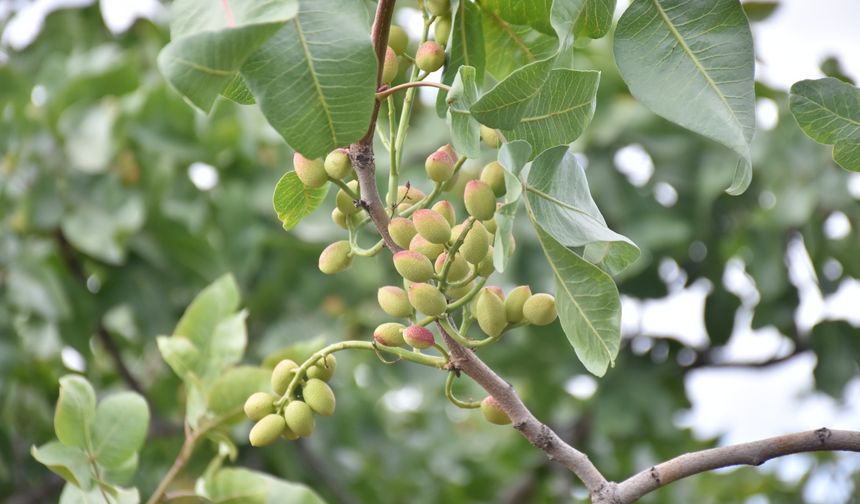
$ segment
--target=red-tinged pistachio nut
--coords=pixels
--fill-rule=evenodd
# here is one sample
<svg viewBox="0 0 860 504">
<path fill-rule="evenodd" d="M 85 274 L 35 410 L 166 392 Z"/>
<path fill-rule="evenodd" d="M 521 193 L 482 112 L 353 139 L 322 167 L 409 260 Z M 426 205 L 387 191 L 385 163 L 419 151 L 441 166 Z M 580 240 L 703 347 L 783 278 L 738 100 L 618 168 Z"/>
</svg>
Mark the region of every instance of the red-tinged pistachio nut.
<svg viewBox="0 0 860 504">
<path fill-rule="evenodd" d="M 288 403 L 284 410 L 284 419 L 288 428 L 296 434 L 302 437 L 307 437 L 311 435 L 315 427 L 315 422 L 312 410 L 308 404 L 302 401 L 295 400 Z"/>
<path fill-rule="evenodd" d="M 406 343 L 414 348 L 423 349 L 429 348 L 435 344 L 435 337 L 431 331 L 425 327 L 418 325 L 411 325 L 403 330 L 403 337 Z"/>
<path fill-rule="evenodd" d="M 557 317 L 555 299 L 552 295 L 543 293 L 531 295 L 526 301 L 523 306 L 523 314 L 526 321 L 534 325 L 542 326 L 552 323 Z"/>
<path fill-rule="evenodd" d="M 315 188 L 322 187 L 328 180 L 322 159 L 309 159 L 297 152 L 293 155 L 293 164 L 295 172 L 303 184 L 308 187 Z"/>
<path fill-rule="evenodd" d="M 430 208 L 442 215 L 448 222 L 450 226 L 454 226 L 456 219 L 456 211 L 453 205 L 447 200 L 440 200 Z"/>
<path fill-rule="evenodd" d="M 463 256 L 466 261 L 472 264 L 478 264 L 486 257 L 490 244 L 490 237 L 484 225 L 480 221 L 476 221 L 466 235 L 460 248 Z"/>
<path fill-rule="evenodd" d="M 417 233 L 410 242 L 409 246 L 409 250 L 421 253 L 430 260 L 433 261 L 444 251 L 444 245 L 440 244 L 435 244 L 428 241 Z"/>
<path fill-rule="evenodd" d="M 426 72 L 433 72 L 441 68 L 445 62 L 445 51 L 443 46 L 434 41 L 428 41 L 421 44 L 416 52 L 415 59 L 415 63 L 418 68 Z"/>
<path fill-rule="evenodd" d="M 498 148 L 501 143 L 501 138 L 497 130 L 491 128 L 481 124 L 480 129 L 480 136 L 484 143 L 491 148 Z"/>
<path fill-rule="evenodd" d="M 325 159 L 324 164 L 325 171 L 332 179 L 342 179 L 352 174 L 353 172 L 351 161 L 347 150 L 340 148 L 330 152 Z"/>
<path fill-rule="evenodd" d="M 448 153 L 442 150 L 436 150 L 427 157 L 425 161 L 425 168 L 428 178 L 438 183 L 444 183 L 452 178 L 456 164 L 456 160 L 451 157 Z"/>
<path fill-rule="evenodd" d="M 390 322 L 381 324 L 374 330 L 373 337 L 376 342 L 385 346 L 396 347 L 404 344 L 403 330 L 406 327 L 402 324 Z"/>
<path fill-rule="evenodd" d="M 330 416 L 334 414 L 336 403 L 335 395 L 327 383 L 319 379 L 310 379 L 302 386 L 302 396 L 305 403 L 316 413 L 323 416 Z"/>
<path fill-rule="evenodd" d="M 447 305 L 445 297 L 435 286 L 425 283 L 414 283 L 408 287 L 408 298 L 413 307 L 419 311 L 427 315 L 436 317 L 442 315 L 447 310 Z"/>
<path fill-rule="evenodd" d="M 493 161 L 485 165 L 481 173 L 480 180 L 486 183 L 493 191 L 496 197 L 500 197 L 506 195 L 506 190 L 504 168 L 498 161 Z"/>
<path fill-rule="evenodd" d="M 336 207 L 345 215 L 349 216 L 357 213 L 361 210 L 355 205 L 354 198 L 342 189 L 338 191 L 336 198 Z M 347 187 L 355 193 L 360 195 L 360 190 L 358 181 L 354 180 L 347 183 Z"/>
<path fill-rule="evenodd" d="M 259 421 L 267 415 L 275 412 L 274 403 L 276 399 L 273 395 L 265 392 L 257 392 L 249 396 L 244 405 L 244 411 L 247 417 L 254 421 Z"/>
<path fill-rule="evenodd" d="M 396 271 L 404 278 L 413 282 L 425 282 L 434 276 L 433 265 L 427 257 L 419 252 L 411 250 L 403 250 L 394 254 L 393 261 Z"/>
<path fill-rule="evenodd" d="M 331 244 L 323 250 L 319 258 L 318 266 L 321 272 L 328 274 L 334 274 L 345 270 L 351 265 L 352 259 L 352 253 L 350 244 L 347 240 L 342 240 Z"/>
<path fill-rule="evenodd" d="M 412 238 L 418 233 L 411 219 L 409 219 L 402 217 L 395 217 L 389 221 L 388 229 L 389 233 L 396 244 L 402 248 L 408 248 Z"/>
<path fill-rule="evenodd" d="M 492 189 L 485 183 L 479 180 L 471 180 L 466 184 L 464 192 L 464 201 L 466 209 L 470 215 L 481 221 L 486 221 L 493 218 L 496 210 L 496 199 Z"/>
<path fill-rule="evenodd" d="M 378 302 L 383 311 L 390 316 L 398 318 L 406 318 L 412 315 L 412 308 L 408 300 L 406 292 L 401 288 L 394 286 L 384 286 L 378 289 L 377 298 Z"/>
<path fill-rule="evenodd" d="M 407 32 L 399 26 L 395 25 L 391 25 L 389 33 L 388 44 L 397 55 L 402 55 L 408 47 L 409 39 Z"/>
<path fill-rule="evenodd" d="M 398 187 L 397 201 L 407 203 L 411 205 L 421 200 L 426 197 L 425 193 L 419 189 L 413 186 L 408 186 L 402 185 Z"/>
<path fill-rule="evenodd" d="M 465 279 L 469 272 L 469 266 L 461 254 L 457 253 L 454 257 L 448 269 L 447 282 L 456 282 Z M 443 252 L 436 260 L 434 266 L 437 274 L 441 274 L 444 264 L 448 257 L 448 252 Z"/>
<path fill-rule="evenodd" d="M 480 408 L 484 417 L 488 422 L 499 425 L 506 425 L 511 423 L 511 419 L 504 411 L 498 401 L 493 396 L 488 396 L 481 401 Z"/>
<path fill-rule="evenodd" d="M 395 51 L 390 47 L 386 47 L 386 52 L 384 57 L 382 75 L 382 82 L 387 84 L 392 82 L 397 76 L 399 64 Z"/>
<path fill-rule="evenodd" d="M 432 209 L 419 209 L 412 215 L 412 220 L 419 235 L 429 242 L 436 244 L 445 244 L 451 239 L 451 226 L 444 216 Z"/>
<path fill-rule="evenodd" d="M 524 320 L 523 309 L 524 304 L 532 294 L 529 286 L 525 285 L 521 285 L 513 289 L 507 296 L 504 303 L 506 319 L 510 323 L 514 324 L 522 322 Z"/>
<path fill-rule="evenodd" d="M 275 414 L 268 414 L 258 421 L 252 428 L 249 434 L 249 440 L 251 445 L 255 447 L 262 447 L 274 443 L 283 433 L 286 426 L 285 419 L 279 415 Z"/>
<path fill-rule="evenodd" d="M 291 359 L 284 359 L 279 362 L 272 371 L 270 382 L 273 390 L 279 396 L 285 393 L 291 380 L 293 379 L 295 371 L 298 369 L 299 365 Z"/>
</svg>

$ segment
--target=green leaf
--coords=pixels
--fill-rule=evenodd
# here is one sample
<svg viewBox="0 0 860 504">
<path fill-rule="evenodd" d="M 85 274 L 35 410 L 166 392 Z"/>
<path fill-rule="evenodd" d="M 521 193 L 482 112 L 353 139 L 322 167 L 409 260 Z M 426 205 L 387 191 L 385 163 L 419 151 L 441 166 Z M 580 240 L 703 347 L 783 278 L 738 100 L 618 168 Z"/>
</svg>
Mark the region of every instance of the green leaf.
<svg viewBox="0 0 860 504">
<path fill-rule="evenodd" d="M 271 371 L 263 368 L 248 366 L 240 366 L 229 370 L 217 378 L 213 383 L 208 394 L 207 409 L 219 416 L 234 416 L 242 413 L 243 406 L 248 397 L 255 392 L 269 390 Z"/>
<path fill-rule="evenodd" d="M 480 158 L 480 126 L 468 110 L 478 97 L 478 90 L 475 80 L 475 68 L 468 66 L 461 66 L 448 95 L 448 110 L 447 117 L 453 145 L 456 151 L 470 158 Z"/>
<path fill-rule="evenodd" d="M 200 358 L 200 352 L 188 338 L 159 336 L 156 341 L 159 351 L 164 359 L 177 375 L 185 381 L 188 381 L 193 375 L 195 369 Z"/>
<path fill-rule="evenodd" d="M 283 175 L 276 186 L 273 197 L 274 208 L 286 231 L 297 225 L 305 217 L 314 212 L 324 200 L 329 188 L 329 183 L 319 188 L 309 188 L 302 183 L 294 171 L 290 171 Z"/>
<path fill-rule="evenodd" d="M 105 100 L 93 106 L 87 106 L 80 104 L 76 104 L 65 110 L 59 121 L 59 128 L 65 138 L 64 146 L 66 155 L 72 167 L 84 173 L 94 174 L 106 171 L 109 167 L 110 162 L 116 153 L 117 147 L 114 137 L 114 126 L 120 111 L 116 103 Z"/>
<path fill-rule="evenodd" d="M 579 36 L 584 36 L 593 39 L 597 39 L 601 38 L 607 34 L 612 25 L 613 17 L 616 5 L 616 0 L 584 0 L 583 8 L 576 20 L 574 31 Z"/>
<path fill-rule="evenodd" d="M 89 488 L 91 480 L 89 461 L 85 452 L 77 448 L 66 446 L 59 442 L 53 441 L 38 447 L 32 446 L 30 452 L 35 459 L 68 482 L 82 488 Z"/>
<path fill-rule="evenodd" d="M 257 103 L 253 95 L 242 78 L 238 73 L 227 85 L 221 93 L 225 97 L 237 103 L 244 105 L 251 105 Z"/>
<path fill-rule="evenodd" d="M 105 484 L 101 488 L 94 488 L 84 491 L 72 485 L 66 484 L 60 496 L 59 504 L 139 504 L 140 500 L 139 491 L 135 488 L 127 489 Z"/>
<path fill-rule="evenodd" d="M 603 376 L 609 366 L 613 365 L 619 350 L 621 337 L 620 331 L 621 309 L 620 298 L 615 284 L 610 276 L 565 247 L 544 230 L 529 207 L 527 199 L 527 209 L 538 236 L 539 241 L 553 272 L 556 283 L 556 302 L 560 323 L 577 356 L 588 371 L 597 376 Z"/>
<path fill-rule="evenodd" d="M 295 17 L 298 11 L 298 2 L 294 0 L 232 0 L 228 2 L 211 2 L 207 0 L 177 0 L 172 4 L 170 14 L 171 42 L 163 48 L 158 58 L 159 68 L 171 85 L 198 107 L 208 112 L 217 97 L 237 77 L 239 69 L 254 52 L 289 20 Z"/>
<path fill-rule="evenodd" d="M 299 15 L 267 41 L 242 66 L 241 73 L 270 124 L 282 135 L 289 145 L 309 158 L 322 157 L 332 150 L 356 141 L 367 132 L 375 101 L 376 81 L 378 63 L 371 44 L 364 6 L 359 2 L 332 0 L 300 0 Z"/>
<path fill-rule="evenodd" d="M 215 504 L 322 504 L 326 503 L 312 490 L 303 485 L 282 480 L 257 472 L 245 469 L 233 468 L 225 468 L 216 472 L 203 483 L 208 497 Z"/>
<path fill-rule="evenodd" d="M 564 69 L 553 69 L 539 92 L 529 103 L 516 128 L 502 132 L 508 140 L 522 139 L 530 143 L 535 155 L 549 148 L 570 143 L 580 136 L 593 117 L 596 105 L 596 95 L 601 72 Z"/>
<path fill-rule="evenodd" d="M 106 467 L 113 467 L 118 466 L 127 461 L 141 448 L 146 437 L 150 416 L 149 410 L 146 402 L 139 394 L 132 392 L 120 392 L 104 399 L 97 405 L 93 434 L 93 453 L 98 463 Z"/>
<path fill-rule="evenodd" d="M 550 58 L 557 49 L 557 40 L 552 36 L 541 33 L 527 26 L 510 24 L 495 12 L 487 9 L 482 5 L 482 27 L 484 35 L 486 58 L 486 71 L 492 75 L 496 80 L 502 80 L 517 69 L 535 61 Z"/>
<path fill-rule="evenodd" d="M 531 63 L 514 71 L 480 98 L 470 109 L 473 115 L 479 122 L 492 128 L 507 129 L 515 128 L 532 100 L 538 95 L 553 65 L 552 58 Z"/>
<path fill-rule="evenodd" d="M 122 264 L 126 259 L 128 239 L 144 225 L 146 211 L 143 201 L 137 197 L 130 197 L 121 203 L 107 207 L 97 205 L 93 202 L 84 202 L 62 217 L 61 228 L 64 236 L 75 248 L 92 256 L 113 265 Z"/>
<path fill-rule="evenodd" d="M 493 248 L 494 255 L 493 259 L 495 269 L 501 272 L 505 269 L 507 262 L 510 257 L 511 237 L 513 230 L 513 226 L 522 193 L 522 184 L 518 176 L 528 162 L 532 152 L 531 147 L 528 143 L 520 140 L 504 143 L 499 151 L 498 160 L 505 170 L 504 174 L 505 178 L 506 190 L 502 206 L 498 209 L 495 217 L 497 225 L 497 230 L 495 234 Z"/>
<path fill-rule="evenodd" d="M 469 66 L 475 68 L 475 81 L 479 87 L 483 84 L 486 60 L 482 28 L 481 11 L 475 4 L 468 0 L 461 0 L 453 14 L 452 27 L 446 64 L 443 70 L 442 83 L 452 85 L 461 66 Z M 437 100 L 436 107 L 440 117 L 444 117 L 444 113 L 447 103 L 447 93 L 441 89 L 437 94 Z"/>
<path fill-rule="evenodd" d="M 811 346 L 818 358 L 814 373 L 817 388 L 836 398 L 842 397 L 845 385 L 857 376 L 860 370 L 860 345 L 858 341 L 856 328 L 844 321 L 823 321 L 813 328 L 811 338 Z"/>
<path fill-rule="evenodd" d="M 746 189 L 751 178 L 750 144 L 755 128 L 754 56 L 750 27 L 738 0 L 715 0 L 711 2 L 690 2 L 683 0 L 634 0 L 619 20 L 615 33 L 614 54 L 621 74 L 635 98 L 657 114 L 684 127 L 725 145 L 742 157 L 731 187 L 726 192 L 739 195 Z"/>
<path fill-rule="evenodd" d="M 790 110 L 804 133 L 818 143 L 834 145 L 833 154 L 834 160 L 847 170 L 860 171 L 860 89 L 838 79 L 829 77 L 821 79 L 800 81 L 794 84 L 790 91 Z"/>
<path fill-rule="evenodd" d="M 587 250 L 586 259 L 595 264 L 602 266 L 612 274 L 617 274 L 634 262 L 640 255 L 638 247 L 629 239 L 609 229 L 591 195 L 585 173 L 567 147 L 562 146 L 545 151 L 533 161 L 528 175 L 527 198 L 530 208 L 543 229 L 562 245 L 568 247 L 594 247 Z"/>
<path fill-rule="evenodd" d="M 173 332 L 174 336 L 188 338 L 199 349 L 205 348 L 220 321 L 232 315 L 239 308 L 240 296 L 238 285 L 232 275 L 226 274 L 221 277 L 201 291 L 187 308 Z"/>
<path fill-rule="evenodd" d="M 93 388 L 86 379 L 78 375 L 66 375 L 59 379 L 60 389 L 54 419 L 54 426 L 57 437 L 64 445 L 89 450 L 91 446 L 91 433 L 96 410 L 96 397 Z"/>
<path fill-rule="evenodd" d="M 200 375 L 208 382 L 219 376 L 223 371 L 239 362 L 244 354 L 247 343 L 247 334 L 245 321 L 247 317 L 247 311 L 243 310 L 220 321 L 214 330 L 211 337 L 201 351 L 204 365 L 200 369 Z"/>
<path fill-rule="evenodd" d="M 104 480 L 119 485 L 125 485 L 130 483 L 133 479 L 138 468 L 139 462 L 138 453 L 134 453 L 131 457 L 115 465 L 103 468 L 102 476 Z"/>
<path fill-rule="evenodd" d="M 548 34 L 553 34 L 553 28 L 550 22 L 550 16 L 553 0 L 531 0 L 527 1 L 517 0 L 486 0 L 482 2 L 482 7 L 495 13 L 502 19 L 509 23 L 517 25 L 528 25 L 539 31 Z"/>
</svg>

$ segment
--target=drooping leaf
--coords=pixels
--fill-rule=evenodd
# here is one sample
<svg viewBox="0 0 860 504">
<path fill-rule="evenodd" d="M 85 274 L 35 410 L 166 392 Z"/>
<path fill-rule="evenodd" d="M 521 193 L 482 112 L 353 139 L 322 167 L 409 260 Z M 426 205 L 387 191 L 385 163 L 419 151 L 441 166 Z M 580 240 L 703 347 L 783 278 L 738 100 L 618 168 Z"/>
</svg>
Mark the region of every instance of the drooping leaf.
<svg viewBox="0 0 860 504">
<path fill-rule="evenodd" d="M 457 6 L 453 13 L 451 33 L 447 58 L 442 77 L 442 83 L 452 85 L 461 66 L 469 66 L 474 68 L 475 81 L 479 87 L 483 84 L 486 59 L 485 52 L 481 10 L 472 2 L 468 0 L 462 0 Z M 441 89 L 437 94 L 436 107 L 440 117 L 444 117 L 447 104 L 447 93 Z"/>
<path fill-rule="evenodd" d="M 319 207 L 324 200 L 330 185 L 326 184 L 319 188 L 309 188 L 303 184 L 294 171 L 290 171 L 281 177 L 274 191 L 273 200 L 274 208 L 285 230 L 289 230 Z"/>
<path fill-rule="evenodd" d="M 198 107 L 208 112 L 217 96 L 234 81 L 241 66 L 261 45 L 298 13 L 298 0 L 232 0 L 228 2 L 211 2 L 204 0 L 176 0 L 171 6 L 170 18 L 171 42 L 163 48 L 158 58 L 159 68 L 171 85 Z"/>
<path fill-rule="evenodd" d="M 359 2 L 343 2 L 336 0 L 300 0 L 299 14 L 263 44 L 241 67 L 242 76 L 270 124 L 284 137 L 288 144 L 308 158 L 322 157 L 332 150 L 358 140 L 367 131 L 375 100 L 378 63 L 371 44 L 364 6 Z"/>
<path fill-rule="evenodd" d="M 532 162 L 527 181 L 526 194 L 531 210 L 543 229 L 562 245 L 568 247 L 592 247 L 585 256 L 588 261 L 603 267 L 613 274 L 621 272 L 638 258 L 640 251 L 631 240 L 609 229 L 591 195 L 585 173 L 567 147 L 562 146 L 545 151 Z"/>
<path fill-rule="evenodd" d="M 735 151 L 741 158 L 732 185 L 727 191 L 731 194 L 743 193 L 751 179 L 750 143 L 755 129 L 754 59 L 752 39 L 749 25 L 740 3 L 735 0 L 715 0 L 711 2 L 691 2 L 679 0 L 634 0 L 622 16 L 615 31 L 614 53 L 619 70 L 634 97 L 654 112 L 686 128 L 723 144 Z"/>
<path fill-rule="evenodd" d="M 584 36 L 593 39 L 599 39 L 606 35 L 611 27 L 616 4 L 616 0 L 584 0 L 583 8 L 576 21 L 574 30 L 578 36 Z"/>
<path fill-rule="evenodd" d="M 88 381 L 80 375 L 66 375 L 59 379 L 60 389 L 54 419 L 54 426 L 57 437 L 64 445 L 88 450 L 91 448 L 92 428 L 96 410 L 96 398 L 94 390 Z"/>
<path fill-rule="evenodd" d="M 504 173 L 506 189 L 502 206 L 498 209 L 495 217 L 497 226 L 493 246 L 493 260 L 495 269 L 501 272 L 505 269 L 508 260 L 510 256 L 511 240 L 513 225 L 522 193 L 522 185 L 519 178 L 520 173 L 526 165 L 531 155 L 531 147 L 528 143 L 521 140 L 504 143 L 499 151 L 498 161 L 504 168 Z"/>
<path fill-rule="evenodd" d="M 834 145 L 833 158 L 841 166 L 847 170 L 860 171 L 860 90 L 852 85 L 835 78 L 829 77 L 823 79 L 798 81 L 790 89 L 790 109 L 796 120 L 807 136 L 820 143 Z"/>
<path fill-rule="evenodd" d="M 214 504 L 237 504 L 241 503 L 250 504 L 326 504 L 312 489 L 303 485 L 286 481 L 257 472 L 246 469 L 234 468 L 225 468 L 213 473 L 203 484 L 208 497 Z"/>
<path fill-rule="evenodd" d="M 529 103 L 517 126 L 502 133 L 509 140 L 521 139 L 530 143 L 533 149 L 533 154 L 537 154 L 549 148 L 570 143 L 581 135 L 593 116 L 596 105 L 596 96 L 600 73 L 595 71 L 583 71 L 567 69 L 553 69 L 537 94 Z"/>
<path fill-rule="evenodd" d="M 547 34 L 552 34 L 553 30 L 550 20 L 550 16 L 553 0 L 532 0 L 528 1 L 514 0 L 485 0 L 481 5 L 486 9 L 493 12 L 508 23 L 516 25 L 527 25 L 537 30 Z"/>
<path fill-rule="evenodd" d="M 461 66 L 448 94 L 448 112 L 447 117 L 453 145 L 456 151 L 470 158 L 478 158 L 480 154 L 480 125 L 472 116 L 469 109 L 478 97 L 478 90 L 475 80 L 475 68 L 468 66 Z"/>
<path fill-rule="evenodd" d="M 91 480 L 89 462 L 86 453 L 78 448 L 67 446 L 55 440 L 38 447 L 32 446 L 30 452 L 35 459 L 68 482 L 81 488 L 89 488 Z"/>
<path fill-rule="evenodd" d="M 93 432 L 93 453 L 98 463 L 106 467 L 118 466 L 132 457 L 141 447 L 146 437 L 150 415 L 146 401 L 138 394 L 131 392 L 121 392 L 103 399 L 97 406 Z"/>
</svg>

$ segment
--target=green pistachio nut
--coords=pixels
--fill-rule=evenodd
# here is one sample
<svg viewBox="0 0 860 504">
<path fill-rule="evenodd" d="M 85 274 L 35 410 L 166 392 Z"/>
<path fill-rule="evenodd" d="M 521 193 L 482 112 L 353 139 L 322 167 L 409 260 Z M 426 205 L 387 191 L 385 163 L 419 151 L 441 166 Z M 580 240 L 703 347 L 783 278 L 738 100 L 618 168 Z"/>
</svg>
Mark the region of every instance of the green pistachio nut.
<svg viewBox="0 0 860 504">
<path fill-rule="evenodd" d="M 345 240 L 341 240 L 331 244 L 324 249 L 320 255 L 318 264 L 319 270 L 325 274 L 334 274 L 345 270 L 351 265 L 352 259 L 352 255 L 351 246 L 349 242 Z"/>
<path fill-rule="evenodd" d="M 448 152 L 440 149 L 435 151 L 428 156 L 425 161 L 425 168 L 428 178 L 438 183 L 444 183 L 451 179 L 454 173 L 456 163 L 456 159 L 452 158 Z"/>
<path fill-rule="evenodd" d="M 389 221 L 388 230 L 394 242 L 401 248 L 408 248 L 412 238 L 418 233 L 411 219 L 400 217 L 394 217 Z"/>
<path fill-rule="evenodd" d="M 466 184 L 464 192 L 464 201 L 466 209 L 470 215 L 481 221 L 486 221 L 494 218 L 496 207 L 496 198 L 492 189 L 485 183 L 479 180 L 471 180 Z"/>
<path fill-rule="evenodd" d="M 349 216 L 357 213 L 361 210 L 356 205 L 352 196 L 342 189 L 338 191 L 336 198 L 336 206 L 344 215 Z M 347 183 L 347 185 L 355 194 L 360 194 L 360 191 L 358 181 L 354 180 Z"/>
<path fill-rule="evenodd" d="M 450 37 L 452 26 L 452 21 L 450 15 L 445 15 L 437 17 L 437 18 L 434 24 L 434 37 L 437 42 L 443 46 L 446 46 Z"/>
<path fill-rule="evenodd" d="M 341 149 L 332 150 L 326 157 L 324 163 L 324 168 L 328 176 L 334 179 L 342 179 L 352 174 L 353 172 L 351 161 L 349 157 L 347 149 Z"/>
<path fill-rule="evenodd" d="M 414 283 L 408 287 L 408 298 L 413 307 L 419 311 L 427 315 L 436 317 L 442 315 L 447 310 L 447 305 L 445 297 L 435 286 L 425 283 Z"/>
<path fill-rule="evenodd" d="M 334 414 L 336 405 L 336 401 L 334 393 L 327 383 L 318 379 L 309 379 L 302 388 L 302 396 L 305 403 L 316 413 L 323 416 L 330 416 Z"/>
<path fill-rule="evenodd" d="M 454 257 L 448 269 L 447 282 L 456 282 L 465 279 L 468 275 L 470 270 L 468 264 L 465 260 L 462 255 L 458 253 Z M 436 260 L 434 266 L 437 274 L 441 274 L 444 264 L 448 257 L 448 252 L 443 252 Z"/>
<path fill-rule="evenodd" d="M 506 425 L 511 423 L 511 419 L 504 411 L 498 401 L 493 396 L 488 396 L 480 402 L 480 408 L 484 417 L 488 422 L 499 425 Z"/>
<path fill-rule="evenodd" d="M 388 46 L 398 55 L 402 55 L 408 47 L 409 39 L 407 32 L 399 26 L 395 25 L 391 25 L 389 33 Z"/>
<path fill-rule="evenodd" d="M 389 322 L 378 325 L 373 334 L 374 341 L 382 345 L 393 347 L 400 346 L 404 344 L 403 330 L 405 326 L 399 323 Z"/>
<path fill-rule="evenodd" d="M 402 289 L 395 286 L 384 286 L 378 289 L 377 300 L 383 311 L 390 316 L 397 318 L 406 318 L 411 316 L 413 312 L 411 305 L 409 303 L 407 293 Z"/>
<path fill-rule="evenodd" d="M 284 410 L 283 417 L 288 428 L 294 433 L 302 437 L 307 437 L 311 435 L 315 427 L 315 422 L 312 409 L 306 402 L 295 400 L 288 403 Z"/>
<path fill-rule="evenodd" d="M 251 445 L 255 447 L 260 447 L 272 444 L 279 438 L 286 428 L 285 418 L 277 414 L 268 414 L 254 424 L 249 434 L 249 440 Z"/>
<path fill-rule="evenodd" d="M 468 294 L 474 286 L 476 282 L 472 281 L 462 286 L 453 288 L 449 287 L 446 291 L 446 295 L 453 300 L 458 300 L 462 298 Z"/>
<path fill-rule="evenodd" d="M 419 209 L 413 214 L 412 219 L 418 234 L 430 243 L 439 244 L 445 244 L 451 239 L 451 226 L 446 218 L 437 211 L 430 209 Z"/>
<path fill-rule="evenodd" d="M 453 205 L 447 200 L 440 200 L 430 208 L 443 216 L 448 222 L 450 226 L 454 226 L 456 219 L 456 211 Z"/>
<path fill-rule="evenodd" d="M 284 359 L 279 362 L 272 371 L 271 378 L 271 386 L 273 391 L 280 396 L 286 392 L 289 384 L 293 378 L 295 372 L 299 366 L 297 363 L 290 359 Z"/>
<path fill-rule="evenodd" d="M 505 308 L 503 300 L 499 298 L 497 294 L 486 288 L 479 294 L 477 301 L 475 315 L 479 326 L 484 333 L 491 337 L 497 337 L 503 332 L 507 324 L 505 313 Z"/>
<path fill-rule="evenodd" d="M 317 378 L 328 382 L 332 377 L 336 369 L 336 357 L 332 354 L 328 354 L 323 358 L 319 359 L 315 364 L 309 367 L 306 374 L 308 378 Z"/>
<path fill-rule="evenodd" d="M 400 275 L 407 280 L 414 282 L 425 282 L 431 279 L 434 273 L 432 264 L 428 258 L 419 252 L 410 250 L 404 250 L 394 254 L 393 259 L 395 268 Z"/>
<path fill-rule="evenodd" d="M 338 208 L 334 208 L 331 213 L 331 217 L 333 222 L 337 225 L 343 229 L 348 229 L 347 224 L 347 216 L 342 213 Z"/>
<path fill-rule="evenodd" d="M 294 432 L 288 427 L 285 424 L 285 428 L 281 436 L 285 439 L 291 441 L 297 440 L 300 436 Z"/>
<path fill-rule="evenodd" d="M 514 324 L 520 323 L 524 320 L 523 309 L 525 303 L 532 295 L 530 287 L 526 285 L 522 285 L 515 288 L 509 293 L 504 302 L 505 311 L 505 315 L 508 322 Z"/>
<path fill-rule="evenodd" d="M 552 295 L 543 293 L 531 295 L 526 301 L 523 306 L 523 313 L 525 320 L 531 324 L 541 326 L 551 324 L 557 317 L 555 299 Z"/>
<path fill-rule="evenodd" d="M 433 262 L 444 250 L 444 245 L 440 244 L 433 244 L 417 233 L 410 242 L 409 249 L 410 250 L 420 253 Z"/>
<path fill-rule="evenodd" d="M 501 138 L 497 130 L 491 128 L 481 124 L 480 129 L 480 136 L 484 143 L 491 148 L 498 148 L 501 143 Z"/>
<path fill-rule="evenodd" d="M 426 5 L 429 11 L 432 16 L 441 16 L 450 14 L 451 8 L 450 0 L 427 0 Z"/>
<path fill-rule="evenodd" d="M 486 256 L 476 265 L 476 270 L 479 276 L 484 277 L 488 277 L 495 272 L 494 260 L 493 258 L 494 250 L 492 246 L 489 246 L 487 252 Z"/>
<path fill-rule="evenodd" d="M 431 331 L 425 327 L 418 325 L 411 325 L 403 330 L 403 337 L 406 343 L 411 346 L 418 349 L 425 349 L 435 345 L 435 337 Z"/>
<path fill-rule="evenodd" d="M 506 195 L 506 190 L 504 168 L 498 161 L 493 161 L 485 165 L 481 173 L 480 180 L 486 183 L 493 191 L 496 197 L 500 197 Z"/>
<path fill-rule="evenodd" d="M 495 235 L 497 228 L 497 223 L 494 215 L 492 219 L 482 221 L 485 227 L 485 228 L 490 235 Z M 492 237 L 490 241 L 492 244 Z"/>
<path fill-rule="evenodd" d="M 402 202 L 411 205 L 421 200 L 426 197 L 425 193 L 419 189 L 413 186 L 408 186 L 402 185 L 398 187 L 397 198 L 397 202 Z"/>
<path fill-rule="evenodd" d="M 420 69 L 426 72 L 433 72 L 441 68 L 445 62 L 445 51 L 443 46 L 434 41 L 428 41 L 421 44 L 416 52 L 415 59 L 416 66 Z"/>
<path fill-rule="evenodd" d="M 466 235 L 460 248 L 461 253 L 466 261 L 472 264 L 479 264 L 487 255 L 490 246 L 489 237 L 485 227 L 480 221 L 476 221 Z"/>
<path fill-rule="evenodd" d="M 386 49 L 384 57 L 382 73 L 382 82 L 389 85 L 397 76 L 399 64 L 396 53 L 389 45 Z"/>
<path fill-rule="evenodd" d="M 303 184 L 308 187 L 315 188 L 322 187 L 329 180 L 322 159 L 309 159 L 296 152 L 293 157 L 293 164 L 295 172 Z"/>
<path fill-rule="evenodd" d="M 249 396 L 244 405 L 244 411 L 247 417 L 254 421 L 258 421 L 266 416 L 275 412 L 274 403 L 276 399 L 273 395 L 265 392 L 257 392 Z"/>
</svg>

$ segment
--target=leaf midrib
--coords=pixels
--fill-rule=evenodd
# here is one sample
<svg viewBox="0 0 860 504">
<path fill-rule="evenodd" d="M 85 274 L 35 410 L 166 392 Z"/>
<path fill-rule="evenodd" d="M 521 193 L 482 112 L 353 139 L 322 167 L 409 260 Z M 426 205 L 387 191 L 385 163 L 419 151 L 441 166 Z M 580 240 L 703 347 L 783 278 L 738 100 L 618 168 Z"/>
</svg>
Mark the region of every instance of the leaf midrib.
<svg viewBox="0 0 860 504">
<path fill-rule="evenodd" d="M 546 119 L 560 115 L 569 113 L 586 106 L 592 104 L 592 99 L 587 101 L 568 108 L 536 116 L 525 117 L 521 119 L 520 123 L 528 122 L 532 122 Z"/>
<path fill-rule="evenodd" d="M 337 134 L 329 108 L 321 87 L 313 62 L 312 56 L 309 50 L 305 36 L 301 26 L 299 17 L 295 17 L 294 22 L 296 27 L 297 35 L 306 59 L 315 90 L 319 98 L 320 103 L 324 111 L 331 135 L 332 140 L 334 145 L 338 145 Z"/>
</svg>

